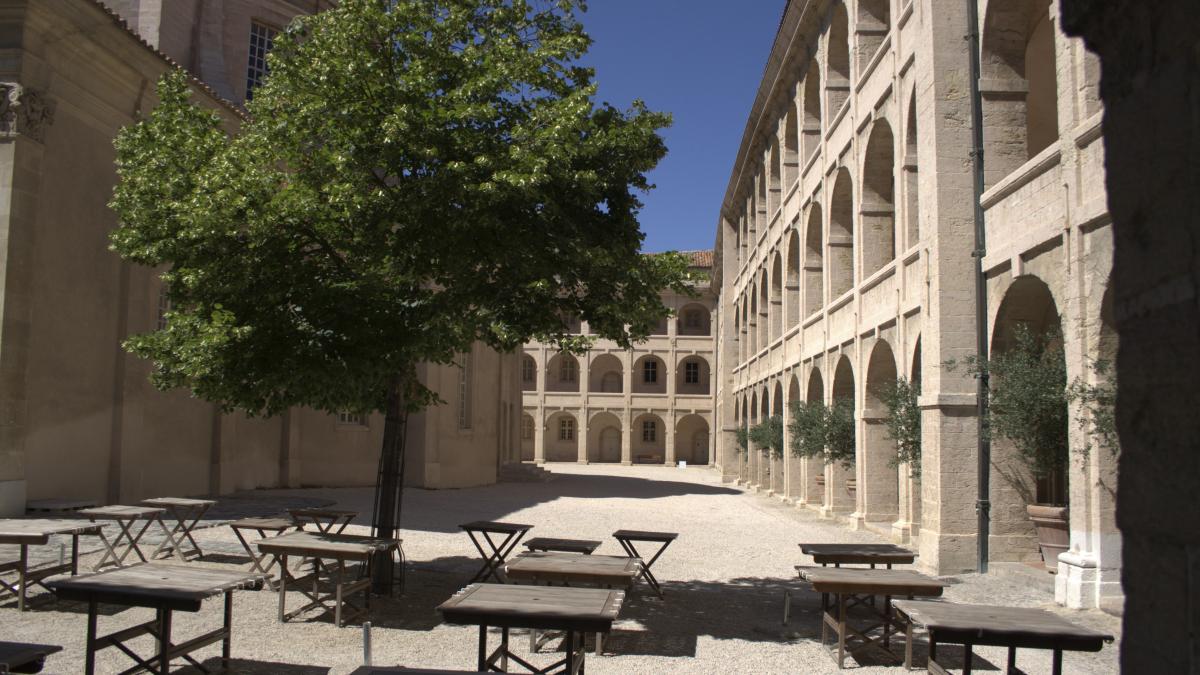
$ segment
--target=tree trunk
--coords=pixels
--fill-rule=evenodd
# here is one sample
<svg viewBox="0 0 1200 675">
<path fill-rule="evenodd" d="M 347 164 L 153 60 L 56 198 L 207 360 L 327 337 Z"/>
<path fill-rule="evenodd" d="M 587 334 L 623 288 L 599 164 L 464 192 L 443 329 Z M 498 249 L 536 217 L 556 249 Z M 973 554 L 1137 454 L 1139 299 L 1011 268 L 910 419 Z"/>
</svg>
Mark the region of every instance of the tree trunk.
<svg viewBox="0 0 1200 675">
<path fill-rule="evenodd" d="M 403 375 L 394 375 L 389 382 L 386 403 L 384 432 L 379 465 L 372 522 L 373 536 L 379 538 L 396 539 L 400 526 L 404 478 L 406 427 L 407 418 L 405 394 L 408 383 Z M 372 589 L 377 594 L 392 594 L 396 576 L 395 561 L 389 552 L 375 554 L 372 561 L 373 572 Z"/>
</svg>

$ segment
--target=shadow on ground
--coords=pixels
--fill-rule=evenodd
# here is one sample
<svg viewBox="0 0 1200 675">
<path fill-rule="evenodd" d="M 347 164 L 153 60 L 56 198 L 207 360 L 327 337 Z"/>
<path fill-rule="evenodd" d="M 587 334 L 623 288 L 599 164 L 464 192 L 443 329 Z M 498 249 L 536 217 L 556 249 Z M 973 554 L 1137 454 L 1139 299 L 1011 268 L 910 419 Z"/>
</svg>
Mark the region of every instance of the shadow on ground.
<svg viewBox="0 0 1200 675">
<path fill-rule="evenodd" d="M 329 668 L 317 666 L 298 665 L 231 658 L 228 671 L 222 671 L 222 664 L 219 658 L 215 657 L 205 660 L 202 664 L 205 670 L 201 670 L 190 666 L 174 672 L 180 675 L 187 674 L 227 672 L 242 675 L 326 675 L 330 672 Z"/>
</svg>

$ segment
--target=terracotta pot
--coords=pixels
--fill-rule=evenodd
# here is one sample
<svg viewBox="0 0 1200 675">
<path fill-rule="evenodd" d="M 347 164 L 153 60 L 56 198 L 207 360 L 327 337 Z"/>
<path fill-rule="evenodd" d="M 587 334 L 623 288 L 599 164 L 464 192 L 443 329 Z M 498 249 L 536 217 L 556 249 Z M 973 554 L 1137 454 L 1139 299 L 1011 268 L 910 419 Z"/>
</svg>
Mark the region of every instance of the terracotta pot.
<svg viewBox="0 0 1200 675">
<path fill-rule="evenodd" d="M 815 481 L 818 486 L 824 487 L 825 483 L 825 478 L 824 474 L 819 474 L 815 477 Z"/>
<path fill-rule="evenodd" d="M 1027 511 L 1036 528 L 1039 546 L 1043 560 L 1052 573 L 1057 572 L 1058 556 L 1069 548 L 1069 510 L 1067 506 L 1036 505 L 1027 505 Z"/>
</svg>

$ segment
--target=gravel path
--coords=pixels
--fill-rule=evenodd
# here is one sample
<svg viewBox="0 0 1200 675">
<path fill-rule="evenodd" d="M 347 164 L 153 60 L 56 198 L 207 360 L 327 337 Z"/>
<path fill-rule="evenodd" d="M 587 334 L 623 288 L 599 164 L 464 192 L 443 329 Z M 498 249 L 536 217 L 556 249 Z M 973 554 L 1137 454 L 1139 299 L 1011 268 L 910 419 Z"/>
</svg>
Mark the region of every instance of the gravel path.
<svg viewBox="0 0 1200 675">
<path fill-rule="evenodd" d="M 604 540 L 597 554 L 622 554 L 610 532 L 621 528 L 676 531 L 681 535 L 654 567 L 668 594 L 664 602 L 640 590 L 631 594 L 606 649 L 614 655 L 587 660 L 592 673 L 837 673 L 837 669 L 819 645 L 819 601 L 815 595 L 796 590 L 793 565 L 808 562 L 795 546 L 799 541 L 826 542 L 879 541 L 874 535 L 845 529 L 772 499 L 720 484 L 714 472 L 700 468 L 551 465 L 557 479 L 546 483 L 510 483 L 464 490 L 406 492 L 403 540 L 409 564 L 404 596 L 375 601 L 372 619 L 375 664 L 467 669 L 473 668 L 477 628 L 442 625 L 433 609 L 459 588 L 480 565 L 476 553 L 457 523 L 481 519 L 534 523 L 530 536 L 555 536 Z M 363 661 L 359 628 L 335 628 L 328 616 L 305 615 L 283 625 L 276 622 L 277 595 L 265 591 L 235 593 L 234 673 L 347 674 Z M 46 673 L 81 673 L 86 607 L 70 602 L 33 602 L 34 610 L 19 616 L 12 601 L 0 603 L 0 639 L 60 643 L 66 650 L 48 660 Z M 954 576 L 945 597 L 956 601 L 1046 607 L 1077 621 L 1118 635 L 1120 620 L 1097 611 L 1075 612 L 1057 608 L 1045 579 L 1019 569 L 1003 574 Z M 372 496 L 370 489 L 308 489 L 243 493 L 221 506 L 220 518 L 263 514 L 287 504 L 332 504 L 363 513 L 347 532 L 365 532 Z M 210 555 L 195 564 L 229 568 L 247 564 L 229 528 L 211 527 L 197 533 L 197 539 Z M 1118 644 L 1095 654 L 1068 653 L 1063 660 L 1066 673 L 1117 673 Z M 212 600 L 198 614 L 176 613 L 176 635 L 183 637 L 219 623 L 220 603 Z M 113 608 L 99 620 L 101 634 L 150 618 L 150 610 Z M 864 673 L 903 673 L 901 669 L 864 652 L 861 664 L 848 657 L 847 669 Z M 1029 674 L 1050 673 L 1049 653 L 1022 650 L 1019 666 Z M 977 648 L 975 669 L 1003 669 L 1003 650 Z M 100 672 L 118 672 L 130 664 L 117 650 L 107 650 L 100 658 Z M 792 620 L 786 626 L 781 623 L 784 589 L 793 589 Z M 961 649 L 938 650 L 950 667 L 961 668 Z M 218 666 L 219 646 L 199 652 L 201 660 Z M 149 639 L 131 643 L 141 650 L 152 648 Z M 917 663 L 924 664 L 924 645 L 917 645 Z M 526 648 L 526 640 L 514 640 L 518 653 Z"/>
</svg>

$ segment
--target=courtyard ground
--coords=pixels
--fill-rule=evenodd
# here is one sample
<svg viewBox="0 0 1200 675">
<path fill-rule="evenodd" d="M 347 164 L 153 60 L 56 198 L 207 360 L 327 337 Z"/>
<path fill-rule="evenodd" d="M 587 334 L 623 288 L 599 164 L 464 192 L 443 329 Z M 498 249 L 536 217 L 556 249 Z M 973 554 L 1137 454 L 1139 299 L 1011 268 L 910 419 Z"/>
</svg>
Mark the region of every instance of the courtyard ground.
<svg viewBox="0 0 1200 675">
<path fill-rule="evenodd" d="M 721 484 L 716 473 L 704 468 L 550 465 L 556 479 L 545 483 L 506 483 L 474 489 L 406 492 L 403 539 L 409 563 L 404 595 L 375 601 L 372 611 L 374 664 L 474 669 L 477 628 L 443 625 L 434 608 L 458 590 L 480 566 L 477 554 L 457 524 L 473 520 L 506 520 L 536 525 L 529 535 L 597 539 L 605 542 L 596 554 L 622 554 L 611 533 L 618 529 L 669 530 L 681 535 L 653 568 L 667 591 L 663 602 L 639 587 L 629 596 L 606 649 L 611 655 L 586 661 L 590 673 L 836 673 L 836 666 L 819 644 L 819 599 L 798 589 L 793 565 L 810 562 L 797 548 L 797 542 L 882 541 L 870 533 L 851 531 L 769 497 Z M 277 598 L 273 592 L 236 592 L 232 672 L 306 675 L 348 673 L 363 662 L 359 627 L 335 628 L 330 616 L 304 615 L 282 625 L 276 622 Z M 223 520 L 246 515 L 269 515 L 291 506 L 334 505 L 363 513 L 347 532 L 366 533 L 373 492 L 362 488 L 254 491 L 223 499 L 196 538 L 208 555 L 196 564 L 230 569 L 247 567 L 246 557 Z M 998 566 L 995 574 L 948 577 L 947 600 L 1047 608 L 1082 624 L 1118 635 L 1119 619 L 1098 611 L 1071 611 L 1055 606 L 1049 577 L 1021 566 Z M 42 597 L 22 616 L 12 600 L 0 603 L 0 640 L 57 643 L 66 649 L 48 661 L 46 673 L 82 673 L 87 607 Z M 1117 673 L 1119 643 L 1096 654 L 1066 653 L 1063 666 L 1066 673 Z M 175 613 L 175 634 L 181 638 L 219 624 L 221 602 L 212 599 L 198 614 Z M 152 618 L 151 610 L 110 608 L 99 618 L 101 634 Z M 863 673 L 900 673 L 904 670 L 865 652 L 860 663 L 848 657 L 847 669 Z M 1017 664 L 1029 674 L 1050 673 L 1049 652 L 1021 651 Z M 977 647 L 974 668 L 985 671 L 1003 670 L 1004 650 Z M 101 655 L 99 672 L 116 673 L 133 664 L 112 648 Z M 961 668 L 961 648 L 938 649 L 947 666 Z M 781 623 L 784 591 L 793 590 L 792 621 Z M 201 661 L 218 668 L 219 645 L 198 652 Z M 130 643 L 147 652 L 153 645 L 145 638 Z M 57 558 L 59 548 L 53 544 L 40 553 Z M 924 642 L 917 649 L 916 663 L 924 666 Z M 520 654 L 528 641 L 518 638 L 513 643 Z M 0 560 L 12 552 L 0 546 Z M 299 594 L 288 602 L 299 607 Z"/>
</svg>

